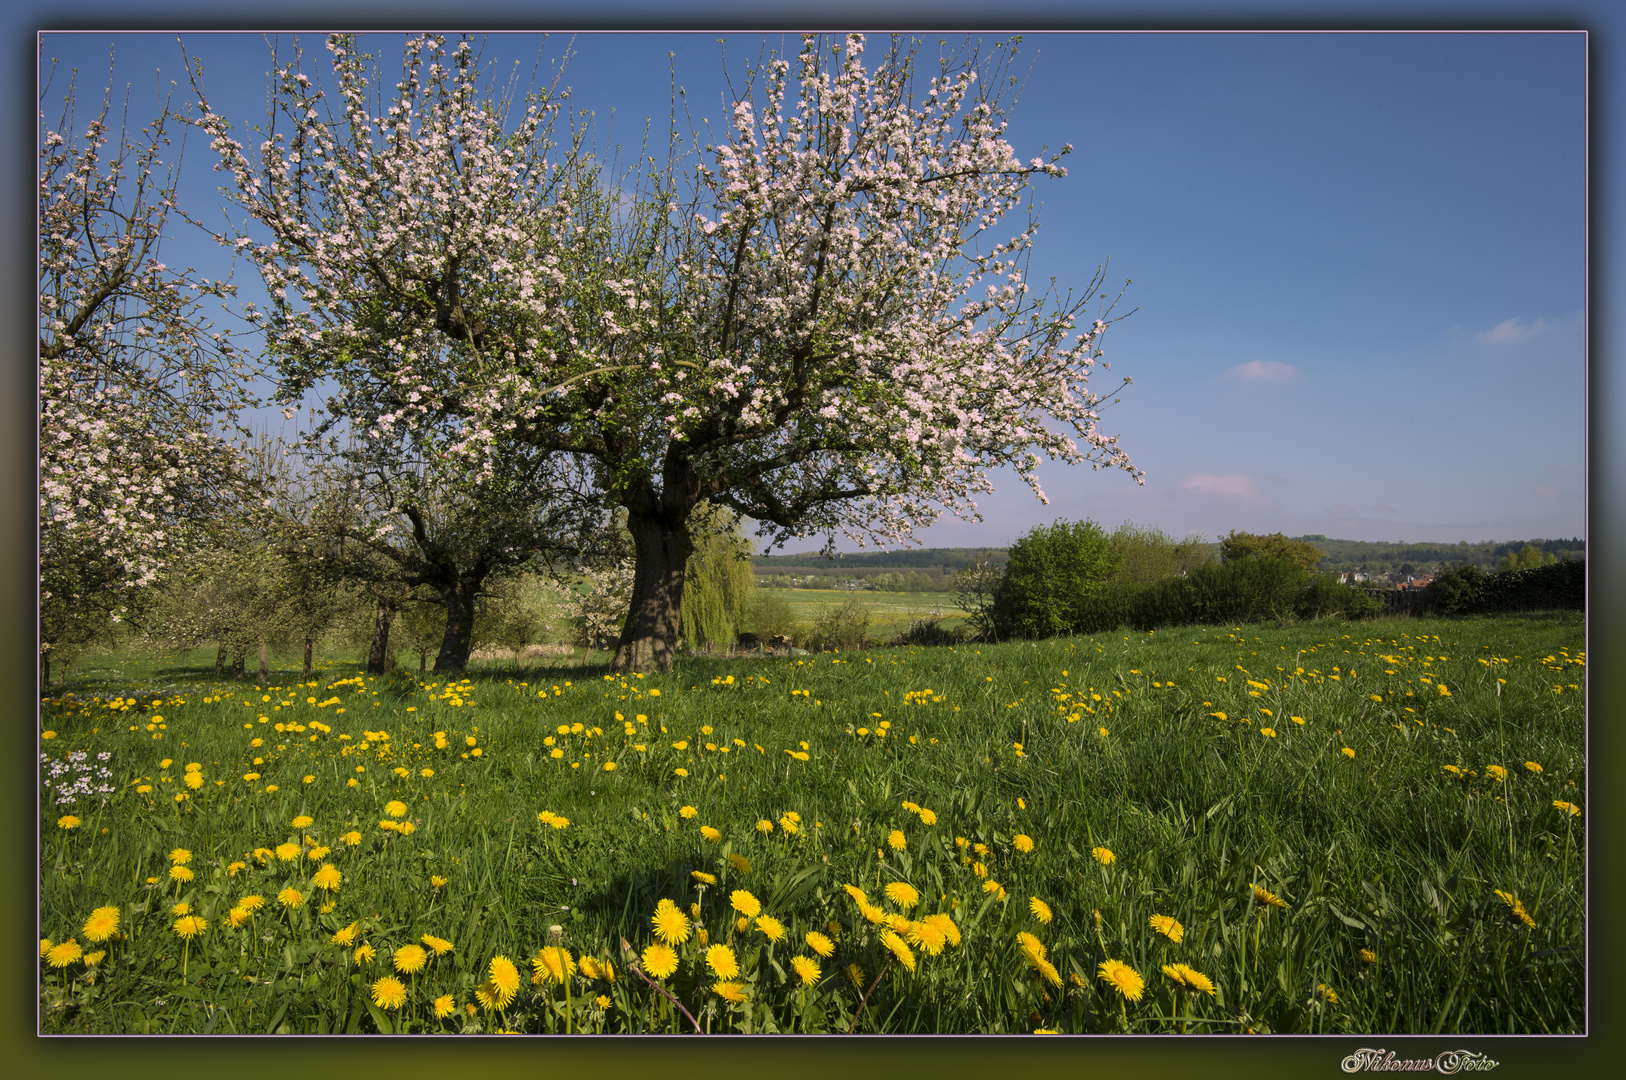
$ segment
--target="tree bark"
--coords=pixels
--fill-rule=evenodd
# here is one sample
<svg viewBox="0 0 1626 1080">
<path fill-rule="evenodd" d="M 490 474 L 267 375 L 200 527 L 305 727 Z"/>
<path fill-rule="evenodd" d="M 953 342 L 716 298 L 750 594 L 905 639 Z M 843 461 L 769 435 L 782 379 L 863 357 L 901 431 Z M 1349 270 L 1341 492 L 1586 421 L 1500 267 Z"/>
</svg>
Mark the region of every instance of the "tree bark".
<svg viewBox="0 0 1626 1080">
<path fill-rule="evenodd" d="M 681 607 L 688 560 L 694 549 L 687 525 L 687 512 L 649 516 L 629 512 L 627 526 L 633 537 L 636 559 L 631 607 L 612 663 L 612 670 L 620 672 L 666 671 L 673 667 L 677 642 L 681 632 Z"/>
<path fill-rule="evenodd" d="M 303 665 L 303 678 L 308 681 L 310 677 L 313 663 L 314 635 L 307 634 L 304 640 Z"/>
<path fill-rule="evenodd" d="M 439 590 L 447 611 L 447 620 L 441 648 L 434 665 L 434 672 L 438 674 L 465 670 L 471 649 L 475 598 L 482 580 L 456 573 Z"/>
<path fill-rule="evenodd" d="M 245 677 L 247 646 L 239 646 L 234 649 L 232 658 L 231 673 L 234 677 L 241 679 Z"/>
<path fill-rule="evenodd" d="M 39 685 L 42 692 L 49 687 L 50 683 L 51 664 L 49 652 L 45 651 L 40 651 L 40 678 Z"/>
<path fill-rule="evenodd" d="M 389 649 L 389 636 L 395 610 L 395 605 L 393 601 L 380 598 L 377 602 L 375 614 L 375 630 L 368 652 L 367 670 L 369 674 L 385 674 L 393 667 L 392 654 Z"/>
<path fill-rule="evenodd" d="M 223 643 L 218 646 L 215 668 L 217 674 L 223 674 L 225 671 L 228 654 L 227 646 Z"/>
<path fill-rule="evenodd" d="M 268 647 L 266 643 L 262 642 L 259 647 L 259 677 L 261 685 L 269 685 L 268 668 Z"/>
</svg>

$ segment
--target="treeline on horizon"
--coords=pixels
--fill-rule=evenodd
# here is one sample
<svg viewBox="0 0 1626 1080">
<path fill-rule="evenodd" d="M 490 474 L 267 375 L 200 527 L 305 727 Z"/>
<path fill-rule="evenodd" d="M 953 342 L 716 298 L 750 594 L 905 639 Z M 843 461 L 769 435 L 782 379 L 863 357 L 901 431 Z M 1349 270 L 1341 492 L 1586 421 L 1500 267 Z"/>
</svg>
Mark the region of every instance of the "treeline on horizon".
<svg viewBox="0 0 1626 1080">
<path fill-rule="evenodd" d="M 1410 566 L 1409 572 L 1419 574 L 1470 564 L 1490 572 L 1529 546 L 1557 560 L 1585 561 L 1585 541 L 1578 538 L 1446 543 L 1369 541 L 1330 539 L 1318 533 L 1288 538 L 1309 543 L 1324 554 L 1316 570 L 1391 572 Z M 1008 558 L 1008 548 L 943 547 L 842 554 L 830 557 L 814 551 L 776 555 L 754 554 L 750 562 L 758 578 L 776 576 L 862 578 L 907 569 L 947 588 L 947 577 L 987 556 L 995 567 L 1004 565 Z M 1203 546 L 1217 560 L 1221 545 L 1216 541 Z"/>
</svg>

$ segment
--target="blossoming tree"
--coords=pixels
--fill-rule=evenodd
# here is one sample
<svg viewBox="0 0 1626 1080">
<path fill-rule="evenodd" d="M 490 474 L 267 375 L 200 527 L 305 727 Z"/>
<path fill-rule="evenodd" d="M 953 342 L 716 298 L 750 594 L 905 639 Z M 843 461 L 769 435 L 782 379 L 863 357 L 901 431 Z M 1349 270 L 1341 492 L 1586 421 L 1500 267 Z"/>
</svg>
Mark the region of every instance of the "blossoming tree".
<svg viewBox="0 0 1626 1080">
<path fill-rule="evenodd" d="M 225 297 L 232 287 L 161 263 L 158 250 L 175 203 L 175 162 L 162 161 L 174 118 L 167 108 L 137 136 L 110 124 L 111 91 L 82 133 L 75 134 L 75 92 L 69 88 L 57 127 L 47 127 L 42 92 L 39 164 L 39 483 L 42 676 L 49 678 L 50 649 L 85 644 L 119 622 L 142 590 L 197 543 L 204 526 L 224 509 L 239 478 L 234 450 L 218 433 L 246 402 L 249 374 L 244 355 L 203 317 L 203 297 Z"/>
<path fill-rule="evenodd" d="M 1023 162 L 1004 138 L 1008 48 L 942 57 L 938 72 L 916 78 L 916 50 L 897 41 L 870 71 L 860 35 L 840 41 L 807 37 L 794 64 L 779 58 L 753 71 L 719 146 L 684 150 L 674 132 L 665 165 L 615 177 L 586 150 L 580 128 L 563 144 L 550 136 L 563 97 L 536 94 L 510 131 L 505 104 L 481 95 L 473 47 L 414 40 L 390 107 L 369 101 L 368 66 L 348 38 L 330 39 L 335 103 L 295 63 L 279 68 L 274 120 L 255 162 L 204 103 L 204 119 L 243 206 L 269 237 L 232 239 L 255 254 L 274 298 L 263 323 L 286 358 L 285 392 L 300 394 L 325 378 L 341 383 L 352 423 L 377 431 L 455 414 L 463 452 L 475 467 L 517 442 L 592 459 L 603 494 L 625 510 L 636 553 L 633 598 L 614 663 L 621 670 L 669 667 L 678 635 L 694 508 L 706 501 L 754 519 L 771 544 L 819 533 L 881 543 L 904 542 L 943 511 L 973 517 L 990 469 L 1011 465 L 1042 500 L 1036 470 L 1042 458 L 1140 473 L 1098 421 L 1103 398 L 1087 388 L 1111 305 L 1090 321 L 1084 308 L 1104 296 L 1101 271 L 1079 298 L 1031 288 L 1026 276 L 1037 222 L 1001 238 L 993 230 L 1021 201 L 1033 175 L 1064 176 L 1059 154 Z"/>
</svg>

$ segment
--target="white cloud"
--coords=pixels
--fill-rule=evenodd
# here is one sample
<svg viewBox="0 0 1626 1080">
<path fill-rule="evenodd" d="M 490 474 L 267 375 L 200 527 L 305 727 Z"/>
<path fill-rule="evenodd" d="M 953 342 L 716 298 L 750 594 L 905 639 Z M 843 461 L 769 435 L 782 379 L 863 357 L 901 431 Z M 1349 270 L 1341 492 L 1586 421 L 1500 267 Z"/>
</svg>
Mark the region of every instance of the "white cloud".
<svg viewBox="0 0 1626 1080">
<path fill-rule="evenodd" d="M 1490 330 L 1480 333 L 1477 338 L 1482 342 L 1496 344 L 1527 339 L 1547 331 L 1553 326 L 1545 318 L 1538 318 L 1532 322 L 1526 323 L 1517 318 L 1511 318 L 1502 322 Z"/>
<path fill-rule="evenodd" d="M 1201 496 L 1222 499 L 1252 507 L 1263 507 L 1271 504 L 1271 500 L 1258 491 L 1255 477 L 1248 474 L 1215 475 L 1206 473 L 1200 473 L 1185 477 L 1178 486 L 1184 491 Z"/>
<path fill-rule="evenodd" d="M 1227 370 L 1227 375 L 1246 382 L 1259 383 L 1285 382 L 1295 379 L 1299 373 L 1295 365 L 1273 361 L 1253 360 Z"/>
</svg>

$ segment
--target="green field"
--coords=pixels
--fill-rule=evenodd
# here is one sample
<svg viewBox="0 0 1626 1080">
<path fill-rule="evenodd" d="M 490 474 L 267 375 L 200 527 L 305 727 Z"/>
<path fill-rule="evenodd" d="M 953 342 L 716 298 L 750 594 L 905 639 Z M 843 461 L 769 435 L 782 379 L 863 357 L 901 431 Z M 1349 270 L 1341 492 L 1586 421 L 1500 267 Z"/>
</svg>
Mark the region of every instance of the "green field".
<svg viewBox="0 0 1626 1080">
<path fill-rule="evenodd" d="M 948 592 L 893 592 L 834 589 L 759 589 L 763 593 L 784 598 L 790 605 L 798 621 L 811 624 L 820 612 L 854 601 L 867 609 L 870 615 L 869 636 L 877 641 L 887 641 L 908 628 L 913 619 L 929 616 L 933 611 L 941 612 L 943 627 L 950 628 L 964 624 L 966 613 L 955 605 L 953 594 Z"/>
<path fill-rule="evenodd" d="M 87 658 L 42 706 L 41 1021 L 42 1032 L 747 1032 L 1518 1033 L 1584 1031 L 1584 622 L 1579 612 L 1515 617 L 1199 628 L 951 649 L 883 649 L 791 659 L 685 660 L 672 673 L 628 678 L 568 665 L 515 677 L 498 666 L 458 678 L 368 677 L 335 663 L 304 685 L 279 672 L 267 688 L 214 675 L 211 655 Z"/>
</svg>

